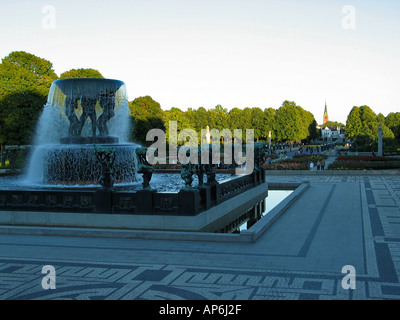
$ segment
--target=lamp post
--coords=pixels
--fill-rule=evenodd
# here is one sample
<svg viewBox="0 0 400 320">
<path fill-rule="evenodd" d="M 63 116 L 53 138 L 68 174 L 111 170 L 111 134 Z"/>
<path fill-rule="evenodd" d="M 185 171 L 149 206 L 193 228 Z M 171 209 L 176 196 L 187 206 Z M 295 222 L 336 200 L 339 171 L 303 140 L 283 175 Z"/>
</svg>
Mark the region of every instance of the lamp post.
<svg viewBox="0 0 400 320">
<path fill-rule="evenodd" d="M 272 135 L 272 133 L 273 132 L 269 131 L 269 150 L 271 150 Z"/>
</svg>

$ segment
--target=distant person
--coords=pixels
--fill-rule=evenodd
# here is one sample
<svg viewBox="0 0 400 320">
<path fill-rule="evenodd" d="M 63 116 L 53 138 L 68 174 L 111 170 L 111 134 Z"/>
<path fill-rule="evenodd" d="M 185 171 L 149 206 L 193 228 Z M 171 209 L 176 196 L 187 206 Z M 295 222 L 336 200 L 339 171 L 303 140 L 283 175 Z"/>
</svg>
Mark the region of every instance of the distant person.
<svg viewBox="0 0 400 320">
<path fill-rule="evenodd" d="M 321 170 L 325 170 L 325 166 L 326 164 L 324 159 L 322 160 L 321 161 Z"/>
<path fill-rule="evenodd" d="M 314 169 L 314 163 L 311 161 L 310 160 L 309 167 L 310 171 L 313 171 Z"/>
<path fill-rule="evenodd" d="M 320 171 L 321 169 L 321 163 L 319 160 L 317 163 L 317 171 Z"/>
</svg>

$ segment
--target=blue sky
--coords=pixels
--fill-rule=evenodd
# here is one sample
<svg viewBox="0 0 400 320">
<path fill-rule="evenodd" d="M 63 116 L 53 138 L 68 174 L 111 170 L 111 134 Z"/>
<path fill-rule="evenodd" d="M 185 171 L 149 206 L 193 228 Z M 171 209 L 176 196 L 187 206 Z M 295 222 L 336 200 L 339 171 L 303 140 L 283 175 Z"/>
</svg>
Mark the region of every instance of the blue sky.
<svg viewBox="0 0 400 320">
<path fill-rule="evenodd" d="M 96 68 L 107 78 L 119 79 L 126 83 L 130 101 L 139 96 L 149 95 L 161 104 L 163 109 L 197 107 L 212 108 L 219 104 L 228 109 L 235 107 L 278 108 L 284 100 L 292 100 L 315 115 L 317 122 L 321 123 L 326 99 L 331 120 L 345 122 L 348 114 L 353 106 L 369 105 L 376 113 L 400 112 L 400 0 L 383 0 L 379 1 L 285 0 L 123 0 L 103 1 L 95 0 L 46 1 L 0 0 L 0 59 L 14 51 L 26 51 L 51 61 L 57 74 L 75 68 Z M 42 10 L 46 5 L 53 9 L 54 14 Z M 342 11 L 345 6 L 351 6 L 355 11 Z M 345 27 L 354 22 L 354 29 Z"/>
</svg>

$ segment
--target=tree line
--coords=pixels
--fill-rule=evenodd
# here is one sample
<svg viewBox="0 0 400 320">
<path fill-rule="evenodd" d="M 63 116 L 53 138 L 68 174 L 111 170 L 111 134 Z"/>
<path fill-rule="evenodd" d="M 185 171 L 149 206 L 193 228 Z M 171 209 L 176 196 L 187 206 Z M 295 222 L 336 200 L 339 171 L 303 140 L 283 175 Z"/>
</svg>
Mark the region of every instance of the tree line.
<svg viewBox="0 0 400 320">
<path fill-rule="evenodd" d="M 253 129 L 255 140 L 268 142 L 270 132 L 273 143 L 280 142 L 309 141 L 320 137 L 316 121 L 313 114 L 292 101 L 285 101 L 276 108 L 234 108 L 230 110 L 218 105 L 211 109 L 200 107 L 196 109 L 190 108 L 185 111 L 175 108 L 164 110 L 159 103 L 149 96 L 137 98 L 129 102 L 129 114 L 132 124 L 131 140 L 144 145 L 153 143 L 146 141 L 146 134 L 150 129 L 157 128 L 164 130 L 168 137 L 169 121 L 177 121 L 178 131 L 185 129 L 195 129 L 200 138 L 201 130 L 209 126 L 210 129 L 229 129 L 233 133 L 233 129 Z M 74 69 L 64 72 L 59 76 L 55 73 L 52 62 L 23 51 L 16 51 L 3 58 L 0 67 L 0 145 L 22 145 L 31 143 L 37 121 L 47 100 L 47 96 L 52 82 L 58 79 L 75 78 L 105 78 L 97 69 Z M 393 148 L 399 144 L 400 124 L 400 113 L 392 113 L 385 117 L 381 114 L 377 115 L 367 106 L 353 108 L 348 117 L 346 124 L 346 136 L 353 141 L 356 148 L 374 148 L 377 143 L 377 130 L 379 123 L 383 124 L 385 143 Z"/>
<path fill-rule="evenodd" d="M 352 141 L 352 148 L 356 151 L 366 151 L 368 152 L 377 151 L 378 147 L 378 137 L 379 127 L 381 124 L 382 128 L 384 149 L 393 151 L 398 149 L 400 144 L 400 112 L 390 113 L 385 117 L 382 113 L 377 114 L 368 106 L 365 105 L 360 107 L 353 107 L 347 118 L 346 127 L 346 137 Z"/>
<path fill-rule="evenodd" d="M 258 141 L 268 141 L 270 131 L 273 142 L 283 142 L 305 140 L 313 139 L 318 137 L 317 124 L 312 114 L 301 107 L 290 101 L 284 101 L 282 105 L 277 109 L 270 108 L 262 109 L 257 107 L 240 109 L 235 107 L 229 111 L 220 105 L 208 110 L 203 107 L 196 109 L 190 108 L 184 111 L 178 108 L 173 108 L 164 111 L 159 104 L 149 96 L 137 98 L 129 103 L 130 113 L 133 119 L 133 136 L 136 141 L 142 144 L 146 144 L 146 135 L 149 130 L 156 127 L 165 131 L 168 139 L 169 125 L 170 121 L 176 121 L 178 132 L 184 129 L 194 129 L 200 139 L 202 129 L 206 129 L 207 125 L 210 129 L 216 129 L 220 131 L 226 129 L 230 130 L 233 135 L 235 129 L 242 129 L 243 133 L 243 141 L 245 138 L 245 129 L 254 129 L 254 138 Z"/>
<path fill-rule="evenodd" d="M 150 129 L 159 128 L 168 131 L 169 121 L 176 121 L 180 130 L 189 128 L 194 129 L 199 133 L 208 126 L 219 130 L 226 129 L 254 129 L 255 139 L 267 141 L 271 131 L 273 141 L 293 141 L 313 138 L 317 136 L 316 128 L 316 122 L 313 115 L 291 101 L 284 101 L 280 109 L 267 108 L 263 110 L 259 108 L 235 108 L 229 111 L 220 105 L 208 110 L 202 107 L 183 111 L 177 108 L 173 108 L 164 111 L 159 104 L 149 96 L 137 98 L 129 103 L 132 126 L 132 140 L 146 145 L 146 134 Z M 3 58 L 0 67 L 0 144 L 5 145 L 15 145 L 30 144 L 32 140 L 36 123 L 47 100 L 47 96 L 52 82 L 58 79 L 75 78 L 104 78 L 99 71 L 92 69 L 74 69 L 64 72 L 58 77 L 54 70 L 51 62 L 26 52 L 16 51 Z"/>
</svg>

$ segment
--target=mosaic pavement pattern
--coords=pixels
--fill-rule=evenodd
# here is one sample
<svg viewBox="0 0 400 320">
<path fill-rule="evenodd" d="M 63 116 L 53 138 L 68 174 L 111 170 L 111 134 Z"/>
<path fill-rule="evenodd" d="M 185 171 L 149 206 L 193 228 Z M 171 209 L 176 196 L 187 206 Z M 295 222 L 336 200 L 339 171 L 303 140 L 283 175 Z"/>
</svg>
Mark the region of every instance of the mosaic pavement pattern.
<svg viewBox="0 0 400 320">
<path fill-rule="evenodd" d="M 278 259 L 290 259 L 285 269 L 261 268 L 262 267 L 246 268 L 247 264 L 237 264 L 231 267 L 221 267 L 221 264 L 209 262 L 208 266 L 188 265 L 174 261 L 173 255 L 179 251 L 172 248 L 168 253 L 166 248 L 164 264 L 161 257 L 152 259 L 151 255 L 145 263 L 115 263 L 96 261 L 52 259 L 52 263 L 56 271 L 56 289 L 43 290 L 42 281 L 46 275 L 41 272 L 47 261 L 40 259 L 14 257 L 0 252 L 0 300 L 27 299 L 67 299 L 82 300 L 95 299 L 124 300 L 253 300 L 288 299 L 292 300 L 325 299 L 400 299 L 400 180 L 398 176 L 311 176 L 307 177 L 291 176 L 268 176 L 269 181 L 299 182 L 303 180 L 335 186 L 332 190 L 344 183 L 355 183 L 359 185 L 362 202 L 363 261 L 365 268 L 356 275 L 356 289 L 344 289 L 342 283 L 345 274 L 339 272 L 309 271 L 297 267 L 296 263 L 305 258 L 299 253 L 295 255 L 280 255 Z M 212 244 L 206 244 L 201 247 L 196 247 L 196 253 L 210 252 L 214 249 Z M 248 257 L 256 259 L 263 259 L 263 254 L 250 250 Z M 189 242 L 186 248 L 179 253 L 184 255 L 192 249 Z"/>
<path fill-rule="evenodd" d="M 44 276 L 41 272 L 43 265 L 38 262 L 22 262 L 10 261 L 1 263 L 0 268 L 1 277 L 0 288 L 0 299 L 113 299 L 136 299 L 155 300 L 162 299 L 179 300 L 183 299 L 194 300 L 211 300 L 308 299 L 318 299 L 381 298 L 383 294 L 390 299 L 395 293 L 399 294 L 400 286 L 394 286 L 393 283 L 381 284 L 378 279 L 357 279 L 357 285 L 365 290 L 343 290 L 341 283 L 343 278 L 333 274 L 321 274 L 287 271 L 272 271 L 256 272 L 248 270 L 219 270 L 199 268 L 186 268 L 168 265 L 132 265 L 128 266 L 90 265 L 79 263 L 64 263 L 54 266 L 56 270 L 56 290 L 44 290 L 41 284 Z M 360 291 L 369 295 L 359 296 Z"/>
</svg>

